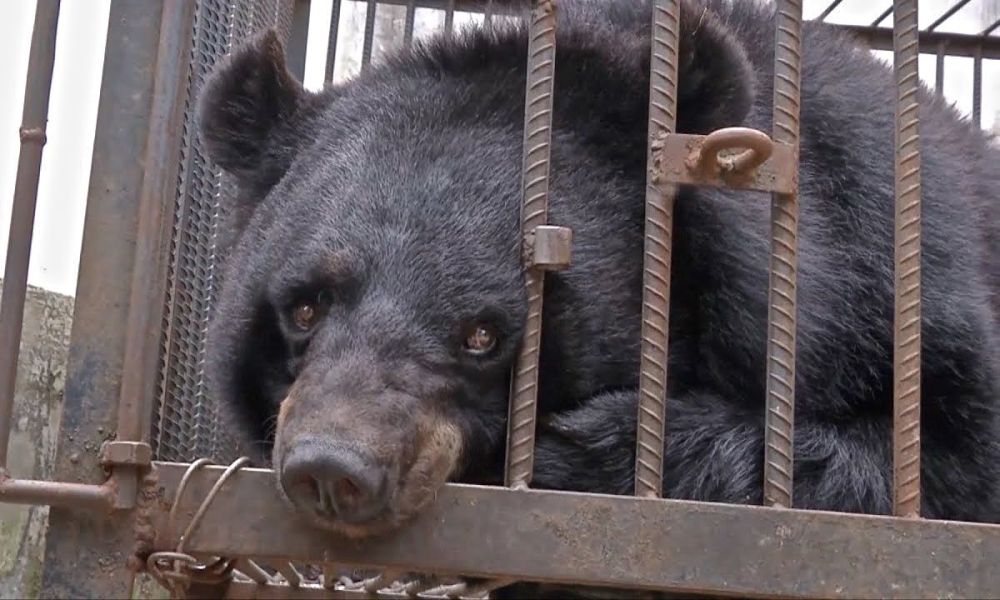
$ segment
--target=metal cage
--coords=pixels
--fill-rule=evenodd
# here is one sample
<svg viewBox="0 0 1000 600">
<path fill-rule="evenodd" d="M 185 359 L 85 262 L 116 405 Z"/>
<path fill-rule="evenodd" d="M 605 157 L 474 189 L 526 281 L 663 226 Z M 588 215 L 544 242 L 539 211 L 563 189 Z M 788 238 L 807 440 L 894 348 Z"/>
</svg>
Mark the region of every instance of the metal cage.
<svg viewBox="0 0 1000 600">
<path fill-rule="evenodd" d="M 266 470 L 207 464 L 206 458 L 228 462 L 246 451 L 225 434 L 224 415 L 203 391 L 204 330 L 220 281 L 216 263 L 226 183 L 204 154 L 193 120 L 193 103 L 210 68 L 240 40 L 263 27 L 276 27 L 288 43 L 292 71 L 304 74 L 309 0 L 116 0 L 112 3 L 55 481 L 16 480 L 5 472 L 34 213 L 54 57 L 60 0 L 39 0 L 31 48 L 17 180 L 0 320 L 0 502 L 51 505 L 44 583 L 45 596 L 131 597 L 135 574 L 148 571 L 176 594 L 230 597 L 476 596 L 515 581 L 741 596 L 986 597 L 1000 593 L 1000 526 L 920 520 L 920 173 L 917 59 L 920 52 L 937 55 L 937 85 L 943 80 L 945 55 L 974 57 L 974 120 L 980 122 L 983 59 L 1000 59 L 1000 20 L 977 35 L 943 34 L 936 29 L 969 1 L 956 0 L 929 28 L 917 29 L 917 0 L 897 0 L 870 26 L 844 26 L 875 49 L 893 50 L 897 87 L 896 162 L 894 517 L 839 514 L 791 509 L 796 316 L 797 171 L 802 0 L 777 0 L 773 131 L 724 130 L 701 136 L 675 134 L 680 0 L 653 0 L 652 42 L 640 392 L 635 498 L 531 490 L 540 327 L 546 270 L 565 266 L 562 260 L 525 259 L 530 316 L 512 387 L 505 487 L 447 485 L 432 508 L 394 537 L 360 542 L 334 539 L 288 517 Z M 736 187 L 772 192 L 766 407 L 765 507 L 736 506 L 661 499 L 667 366 L 672 199 L 678 184 Z M 546 223 L 557 1 L 532 0 L 525 121 L 522 234 L 550 256 L 565 256 L 572 232 Z M 452 31 L 456 11 L 480 12 L 488 25 L 501 11 L 492 0 L 372 0 L 366 4 L 361 69 L 372 62 L 376 13 L 384 4 L 406 7 L 401 44 L 412 43 L 417 9 L 443 9 L 445 31 Z M 731 166 L 752 176 L 732 179 L 713 171 L 664 166 L 711 161 L 735 140 L 768 156 L 746 154 Z M 342 2 L 334 0 L 324 79 L 333 80 Z M 360 581 L 340 579 L 343 568 L 375 570 Z M 843 0 L 833 0 L 819 18 L 826 18 Z M 892 14 L 893 28 L 880 26 Z"/>
</svg>

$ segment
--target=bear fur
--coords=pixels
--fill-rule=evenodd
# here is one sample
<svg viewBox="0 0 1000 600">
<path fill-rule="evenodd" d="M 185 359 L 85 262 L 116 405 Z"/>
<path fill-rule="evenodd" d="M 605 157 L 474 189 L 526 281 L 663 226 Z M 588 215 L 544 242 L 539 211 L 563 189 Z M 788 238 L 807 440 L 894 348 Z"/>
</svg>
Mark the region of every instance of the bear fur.
<svg viewBox="0 0 1000 600">
<path fill-rule="evenodd" d="M 310 93 L 284 69 L 280 44 L 271 33 L 238 50 L 212 78 L 201 102 L 201 127 L 211 157 L 238 182 L 223 288 L 209 334 L 208 371 L 215 393 L 242 417 L 246 435 L 263 444 L 267 461 L 278 429 L 299 427 L 278 411 L 303 372 L 314 373 L 308 416 L 339 432 L 383 408 L 405 418 L 380 418 L 385 434 L 405 425 L 407 411 L 431 410 L 461 434 L 461 451 L 438 481 L 501 483 L 510 379 L 526 316 L 519 234 L 527 34 L 523 24 L 470 30 L 416 44 L 348 82 Z M 549 222 L 574 230 L 573 266 L 546 277 L 534 487 L 618 494 L 633 493 L 639 371 L 651 12 L 648 0 L 561 0 L 558 30 Z M 891 68 L 824 24 L 806 22 L 803 33 L 794 507 L 888 515 L 892 506 L 894 86 Z M 932 92 L 920 89 L 922 211 L 922 516 L 1000 522 L 1000 156 L 983 134 Z M 748 504 L 762 503 L 770 195 L 752 192 L 683 187 L 675 201 L 664 495 L 672 498 Z M 686 0 L 682 3 L 678 132 L 701 134 L 732 125 L 771 131 L 774 7 L 750 2 Z M 290 332 L 283 312 L 299 295 L 325 294 L 323 323 L 307 337 Z M 486 319 L 501 333 L 491 356 L 474 360 L 457 352 L 463 324 Z M 347 371 L 362 372 L 365 406 L 350 406 L 349 393 L 323 392 Z M 413 436 L 394 441 L 395 460 L 405 462 Z"/>
</svg>

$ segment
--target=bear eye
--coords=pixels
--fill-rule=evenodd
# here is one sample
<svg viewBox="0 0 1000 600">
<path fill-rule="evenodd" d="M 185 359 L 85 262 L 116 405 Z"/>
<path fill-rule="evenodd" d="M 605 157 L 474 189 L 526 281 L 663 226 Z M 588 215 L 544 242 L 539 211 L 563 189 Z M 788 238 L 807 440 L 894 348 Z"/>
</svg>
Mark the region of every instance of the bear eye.
<svg viewBox="0 0 1000 600">
<path fill-rule="evenodd" d="M 316 322 L 318 311 L 315 305 L 308 303 L 300 303 L 293 308 L 291 315 L 293 324 L 300 330 L 304 332 L 308 331 L 313 328 Z"/>
<path fill-rule="evenodd" d="M 463 348 L 468 354 L 475 356 L 483 356 L 491 352 L 497 345 L 497 335 L 495 329 L 488 325 L 480 324 L 473 326 L 464 341 Z"/>
</svg>

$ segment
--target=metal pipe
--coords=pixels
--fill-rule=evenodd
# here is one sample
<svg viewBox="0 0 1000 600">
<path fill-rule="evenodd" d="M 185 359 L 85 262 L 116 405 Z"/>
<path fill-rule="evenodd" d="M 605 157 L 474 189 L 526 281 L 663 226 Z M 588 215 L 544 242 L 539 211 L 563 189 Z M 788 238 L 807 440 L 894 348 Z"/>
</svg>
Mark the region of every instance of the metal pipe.
<svg viewBox="0 0 1000 600">
<path fill-rule="evenodd" d="M 959 0 L 937 19 L 928 26 L 926 27 L 925 31 L 932 31 L 941 25 L 959 10 L 970 2 L 972 0 Z"/>
<path fill-rule="evenodd" d="M 948 56 L 959 56 L 974 57 L 979 51 L 985 59 L 1000 59 L 1000 36 L 991 36 L 950 33 L 936 31 L 932 32 L 919 32 L 921 52 L 930 54 L 935 52 L 938 45 L 946 43 Z M 893 51 L 893 29 L 885 27 L 837 25 L 835 27 L 852 35 L 875 50 Z"/>
<path fill-rule="evenodd" d="M 984 37 L 990 35 L 994 31 L 1000 27 L 1000 18 L 999 18 L 984 29 L 980 35 Z"/>
<path fill-rule="evenodd" d="M 667 376 L 673 210 L 676 186 L 658 180 L 656 172 L 655 148 L 661 138 L 675 131 L 676 124 L 681 0 L 656 0 L 652 5 L 652 15 L 647 172 L 645 207 L 645 232 L 639 399 L 635 476 L 635 495 L 657 497 L 662 495 Z"/>
<path fill-rule="evenodd" d="M 362 58 L 362 71 L 366 71 L 370 66 L 373 48 L 375 23 L 377 7 L 377 2 L 372 0 L 367 3 L 365 26 L 363 41 Z"/>
<path fill-rule="evenodd" d="M 99 485 L 28 480 L 9 478 L 0 470 L 0 503 L 51 506 L 111 511 L 116 491 L 113 486 L 108 484 Z"/>
<path fill-rule="evenodd" d="M 550 158 L 556 51 L 556 7 L 553 0 L 533 0 L 529 30 L 524 131 L 524 153 L 522 169 L 523 203 L 521 213 L 521 230 L 523 239 L 533 234 L 535 229 L 547 223 Z M 524 272 L 528 309 L 524 336 L 512 379 L 512 390 L 509 413 L 505 473 L 506 485 L 519 488 L 530 486 L 533 468 L 540 348 L 541 343 L 544 282 L 544 271 L 527 265 Z"/>
<path fill-rule="evenodd" d="M 329 32 L 327 54 L 325 68 L 325 83 L 332 83 L 333 79 L 336 60 L 337 45 L 341 12 L 341 0 L 333 0 Z"/>
<path fill-rule="evenodd" d="M 771 209 L 771 241 L 766 390 L 766 440 L 764 470 L 764 504 L 792 508 L 793 459 L 796 341 L 796 327 L 798 196 L 796 191 L 789 194 L 773 194 Z M 801 61 L 802 0 L 778 0 L 775 40 L 775 63 L 773 107 L 773 138 L 775 142 L 793 147 L 794 163 L 798 163 Z"/>
<path fill-rule="evenodd" d="M 895 198 L 895 262 L 893 484 L 894 515 L 918 518 L 920 511 L 920 458 L 921 286 L 921 190 L 919 141 L 918 0 L 894 0 L 894 70 L 897 89 L 895 124 Z"/>
<path fill-rule="evenodd" d="M 6 465 L 8 441 L 11 433 L 17 369 L 26 297 L 30 254 L 43 150 L 46 139 L 46 128 L 55 56 L 60 0 L 38 0 L 35 16 L 30 51 L 20 134 L 21 146 L 13 200 L 2 297 L 0 301 L 0 468 Z"/>
</svg>

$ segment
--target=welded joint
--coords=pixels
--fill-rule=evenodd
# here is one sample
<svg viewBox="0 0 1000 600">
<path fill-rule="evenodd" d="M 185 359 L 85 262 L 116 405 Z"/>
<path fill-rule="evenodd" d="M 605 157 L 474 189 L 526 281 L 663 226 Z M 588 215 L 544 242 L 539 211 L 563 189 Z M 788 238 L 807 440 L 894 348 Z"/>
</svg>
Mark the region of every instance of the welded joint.
<svg viewBox="0 0 1000 600">
<path fill-rule="evenodd" d="M 546 271 L 563 271 L 571 265 L 572 252 L 573 232 L 571 228 L 549 225 L 541 225 L 526 234 L 524 239 L 525 249 L 525 263 L 528 267 Z"/>
<path fill-rule="evenodd" d="M 111 441 L 103 443 L 100 454 L 100 463 L 107 468 L 112 468 L 118 466 L 149 467 L 152 463 L 152 451 L 150 445 L 144 442 L 120 441 Z"/>
<path fill-rule="evenodd" d="M 45 129 L 40 127 L 21 127 L 19 130 L 19 135 L 21 143 L 36 142 L 40 145 L 45 145 L 47 142 L 47 135 Z"/>
</svg>

